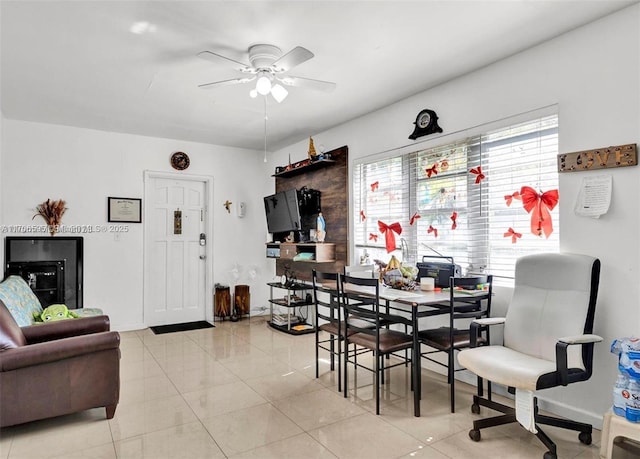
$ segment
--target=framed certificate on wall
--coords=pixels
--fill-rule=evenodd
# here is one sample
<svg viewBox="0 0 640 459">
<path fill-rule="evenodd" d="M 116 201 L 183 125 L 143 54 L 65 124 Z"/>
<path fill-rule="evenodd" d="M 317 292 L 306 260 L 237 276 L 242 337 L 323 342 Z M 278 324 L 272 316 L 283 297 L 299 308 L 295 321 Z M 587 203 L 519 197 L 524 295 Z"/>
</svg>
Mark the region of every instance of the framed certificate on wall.
<svg viewBox="0 0 640 459">
<path fill-rule="evenodd" d="M 112 197 L 108 197 L 108 222 L 141 223 L 142 219 L 141 204 L 142 199 L 132 198 Z"/>
</svg>

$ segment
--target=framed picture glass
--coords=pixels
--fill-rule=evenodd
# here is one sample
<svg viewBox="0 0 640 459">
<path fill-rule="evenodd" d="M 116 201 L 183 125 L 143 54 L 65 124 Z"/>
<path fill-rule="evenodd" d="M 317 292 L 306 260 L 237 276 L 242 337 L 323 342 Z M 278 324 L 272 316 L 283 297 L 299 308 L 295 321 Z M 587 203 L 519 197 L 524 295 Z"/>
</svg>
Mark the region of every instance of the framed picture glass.
<svg viewBox="0 0 640 459">
<path fill-rule="evenodd" d="M 132 198 L 112 197 L 108 197 L 108 222 L 118 222 L 137 223 L 141 223 L 142 219 L 141 204 L 142 199 Z"/>
</svg>

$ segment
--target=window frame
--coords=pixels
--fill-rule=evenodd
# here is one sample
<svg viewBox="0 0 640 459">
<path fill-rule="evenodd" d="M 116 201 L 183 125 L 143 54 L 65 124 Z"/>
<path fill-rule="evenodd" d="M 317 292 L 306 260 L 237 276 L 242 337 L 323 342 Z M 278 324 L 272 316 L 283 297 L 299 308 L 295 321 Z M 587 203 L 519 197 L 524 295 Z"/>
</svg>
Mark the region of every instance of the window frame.
<svg viewBox="0 0 640 459">
<path fill-rule="evenodd" d="M 418 177 L 418 168 L 414 167 L 418 157 L 431 151 L 469 145 L 466 160 L 478 160 L 476 164 L 467 164 L 466 171 L 460 169 L 448 177 L 467 175 L 467 193 L 479 195 L 476 209 L 489 211 L 489 193 L 475 192 L 473 186 L 475 176 L 468 173 L 469 169 L 478 165 L 486 166 L 483 156 L 489 148 L 505 142 L 511 145 L 530 138 L 552 140 L 552 154 L 535 164 L 545 164 L 545 174 L 553 170 L 555 177 L 550 181 L 545 178 L 545 183 L 553 183 L 553 188 L 557 189 L 559 185 L 556 158 L 558 152 L 559 130 L 559 119 L 556 105 L 531 112 L 449 135 L 442 136 L 428 142 L 417 143 L 374 155 L 362 157 L 354 161 L 354 171 L 352 175 L 352 241 L 350 249 L 360 262 L 371 259 L 363 257 L 365 253 L 384 250 L 384 236 L 377 231 L 378 241 L 369 241 L 366 234 L 373 228 L 372 222 L 367 222 L 366 231 L 362 233 L 359 203 L 367 193 L 362 192 L 367 183 L 362 171 L 366 166 L 392 161 L 399 161 L 405 169 L 401 174 L 409 182 L 402 186 L 403 203 L 400 208 L 400 213 L 395 214 L 400 220 L 403 230 L 401 235 L 396 235 L 396 243 L 400 252 L 392 252 L 376 258 L 386 261 L 393 254 L 411 264 L 422 260 L 423 256 L 436 255 L 439 250 L 424 243 L 424 238 L 417 235 L 424 230 L 408 223 L 410 216 L 419 208 L 417 191 L 424 178 Z M 480 217 L 470 212 L 468 222 L 470 235 L 467 243 L 468 259 L 459 258 L 465 274 L 484 272 L 492 261 L 491 252 L 498 239 L 495 232 L 491 233 L 492 216 L 488 215 Z M 487 141 L 497 131 L 517 130 L 521 125 L 541 122 L 540 126 L 544 126 L 544 120 L 555 120 L 555 127 L 539 128 L 533 131 Z M 547 252 L 558 252 L 560 227 L 558 205 L 553 212 L 554 232 L 544 245 Z M 501 274 L 494 276 L 496 284 L 513 285 L 513 271 L 506 275 L 501 267 Z M 409 241 L 410 252 L 405 253 L 403 239 Z M 534 187 L 539 183 L 526 183 L 521 184 Z M 526 253 L 528 244 L 520 244 Z M 486 249 L 473 250 L 473 247 L 486 247 Z M 536 238 L 533 234 L 522 235 L 526 237 Z M 538 187 L 538 192 L 548 191 Z M 544 136 L 551 131 L 552 137 Z M 485 178 L 485 183 L 490 183 L 489 178 Z M 396 219 L 390 218 L 387 225 Z M 548 147 L 541 145 L 540 151 Z M 550 166 L 553 155 L 553 169 Z M 372 215 L 374 221 L 380 218 Z"/>
</svg>

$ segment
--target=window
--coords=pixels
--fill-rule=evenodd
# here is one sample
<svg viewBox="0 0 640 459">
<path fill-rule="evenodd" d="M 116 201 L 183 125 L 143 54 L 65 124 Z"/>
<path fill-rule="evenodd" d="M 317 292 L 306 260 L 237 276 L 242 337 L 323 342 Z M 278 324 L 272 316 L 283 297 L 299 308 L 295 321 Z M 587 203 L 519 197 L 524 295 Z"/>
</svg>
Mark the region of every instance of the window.
<svg viewBox="0 0 640 459">
<path fill-rule="evenodd" d="M 386 261 L 391 257 L 385 247 L 385 235 L 380 232 L 378 221 L 388 224 L 400 223 L 403 233 L 396 235 L 397 257 L 409 262 L 421 261 L 424 256 L 444 255 L 453 257 L 463 268 L 463 272 L 490 272 L 498 281 L 512 279 L 516 259 L 524 255 L 541 251 L 554 252 L 559 251 L 559 226 L 557 205 L 550 212 L 553 230 L 548 236 L 532 234 L 532 216 L 524 208 L 519 194 L 523 186 L 531 187 L 538 194 L 557 189 L 558 118 L 554 114 L 436 147 L 376 160 L 364 160 L 356 165 L 353 182 L 354 238 L 357 257 L 366 253 L 373 259 Z"/>
</svg>

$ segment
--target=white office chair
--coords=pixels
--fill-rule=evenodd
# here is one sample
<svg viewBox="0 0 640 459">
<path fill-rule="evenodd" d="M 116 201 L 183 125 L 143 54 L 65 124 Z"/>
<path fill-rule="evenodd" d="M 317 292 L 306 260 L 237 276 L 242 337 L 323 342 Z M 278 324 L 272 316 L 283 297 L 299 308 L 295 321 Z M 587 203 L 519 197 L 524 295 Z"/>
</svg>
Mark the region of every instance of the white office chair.
<svg viewBox="0 0 640 459">
<path fill-rule="evenodd" d="M 508 387 L 510 392 L 519 391 L 535 391 L 587 380 L 592 375 L 593 346 L 603 338 L 592 334 L 599 280 L 600 260 L 588 256 L 573 254 L 537 254 L 520 258 L 516 264 L 513 296 L 505 318 L 478 319 L 472 326 L 472 342 L 476 335 L 476 330 L 482 325 L 504 324 L 504 344 L 475 347 L 461 351 L 458 355 L 459 363 L 480 377 Z M 535 421 L 530 428 L 549 450 L 544 455 L 544 459 L 557 459 L 556 444 L 539 428 L 539 423 L 579 431 L 579 440 L 588 446 L 592 440 L 592 425 L 538 414 L 536 398 L 534 398 L 533 416 Z M 516 422 L 516 413 L 514 408 L 483 398 L 482 384 L 478 384 L 478 394 L 474 398 L 472 412 L 479 413 L 481 405 L 505 414 L 500 416 L 475 421 L 469 436 L 474 441 L 480 441 L 480 429 L 509 423 Z"/>
</svg>

